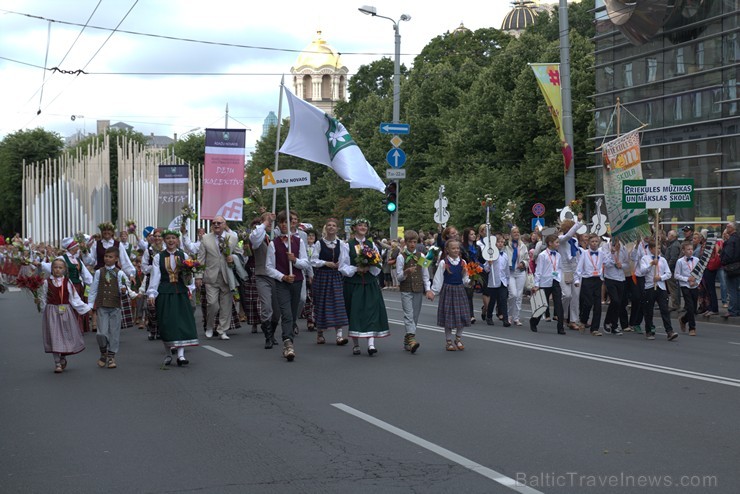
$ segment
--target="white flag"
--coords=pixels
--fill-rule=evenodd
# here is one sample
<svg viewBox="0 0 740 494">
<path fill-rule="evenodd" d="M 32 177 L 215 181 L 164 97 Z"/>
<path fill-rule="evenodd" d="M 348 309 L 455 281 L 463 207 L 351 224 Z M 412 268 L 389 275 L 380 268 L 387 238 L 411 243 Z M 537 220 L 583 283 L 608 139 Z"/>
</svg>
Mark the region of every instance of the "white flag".
<svg viewBox="0 0 740 494">
<path fill-rule="evenodd" d="M 374 169 L 367 161 L 358 146 L 341 123 L 321 110 L 295 96 L 285 87 L 290 109 L 290 127 L 288 135 L 279 152 L 325 165 L 333 169 L 343 179 L 349 183 L 351 188 L 369 188 L 384 192 L 385 185 Z"/>
</svg>

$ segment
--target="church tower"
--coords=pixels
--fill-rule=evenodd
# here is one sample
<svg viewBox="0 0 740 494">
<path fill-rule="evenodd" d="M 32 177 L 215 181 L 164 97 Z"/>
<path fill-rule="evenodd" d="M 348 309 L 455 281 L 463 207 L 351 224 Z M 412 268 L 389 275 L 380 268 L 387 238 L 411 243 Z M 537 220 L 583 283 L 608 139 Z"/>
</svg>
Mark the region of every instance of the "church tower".
<svg viewBox="0 0 740 494">
<path fill-rule="evenodd" d="M 321 31 L 317 31 L 317 38 L 301 52 L 291 70 L 293 77 L 293 90 L 295 95 L 310 103 L 333 116 L 335 104 L 340 101 L 346 101 L 347 97 L 348 68 L 342 64 L 339 53 L 321 37 Z"/>
</svg>

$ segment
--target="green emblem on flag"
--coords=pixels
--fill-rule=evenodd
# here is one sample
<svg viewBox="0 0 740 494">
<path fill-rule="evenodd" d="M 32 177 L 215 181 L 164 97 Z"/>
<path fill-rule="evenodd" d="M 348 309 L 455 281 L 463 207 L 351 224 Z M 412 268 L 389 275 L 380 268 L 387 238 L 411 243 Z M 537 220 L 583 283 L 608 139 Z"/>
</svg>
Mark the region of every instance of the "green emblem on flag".
<svg viewBox="0 0 740 494">
<path fill-rule="evenodd" d="M 325 115 L 329 123 L 329 127 L 326 133 L 326 135 L 328 142 L 330 157 L 333 160 L 336 154 L 343 149 L 348 147 L 357 145 L 344 126 L 337 120 L 326 115 Z"/>
</svg>

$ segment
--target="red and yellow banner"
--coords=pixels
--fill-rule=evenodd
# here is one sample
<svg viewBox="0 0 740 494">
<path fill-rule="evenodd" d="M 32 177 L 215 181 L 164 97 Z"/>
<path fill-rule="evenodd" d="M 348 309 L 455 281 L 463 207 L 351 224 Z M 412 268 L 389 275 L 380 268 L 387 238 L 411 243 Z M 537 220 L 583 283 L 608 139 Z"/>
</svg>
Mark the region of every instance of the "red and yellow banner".
<svg viewBox="0 0 740 494">
<path fill-rule="evenodd" d="M 565 170 L 567 173 L 573 158 L 573 153 L 572 149 L 568 144 L 565 138 L 562 122 L 562 104 L 559 63 L 552 64 L 540 63 L 529 64 L 533 70 L 539 86 L 543 94 L 552 117 L 561 142 Z"/>
</svg>

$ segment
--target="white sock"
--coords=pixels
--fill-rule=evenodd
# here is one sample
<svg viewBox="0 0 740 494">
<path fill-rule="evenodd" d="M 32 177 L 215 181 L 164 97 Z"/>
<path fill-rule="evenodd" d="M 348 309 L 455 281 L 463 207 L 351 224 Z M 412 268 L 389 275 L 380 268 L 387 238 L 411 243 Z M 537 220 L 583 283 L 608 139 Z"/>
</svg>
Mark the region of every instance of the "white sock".
<svg viewBox="0 0 740 494">
<path fill-rule="evenodd" d="M 374 347 L 374 337 L 370 337 L 369 339 L 368 337 L 368 347 Z"/>
<path fill-rule="evenodd" d="M 342 328 L 340 327 L 338 328 L 336 328 L 336 334 L 337 338 L 342 338 L 343 334 Z"/>
<path fill-rule="evenodd" d="M 185 348 L 183 347 L 179 347 L 177 350 L 178 355 L 178 359 L 180 357 L 184 357 Z"/>
</svg>

